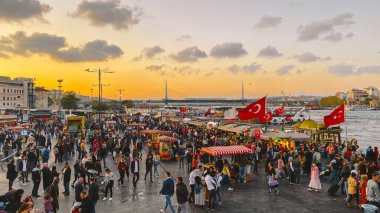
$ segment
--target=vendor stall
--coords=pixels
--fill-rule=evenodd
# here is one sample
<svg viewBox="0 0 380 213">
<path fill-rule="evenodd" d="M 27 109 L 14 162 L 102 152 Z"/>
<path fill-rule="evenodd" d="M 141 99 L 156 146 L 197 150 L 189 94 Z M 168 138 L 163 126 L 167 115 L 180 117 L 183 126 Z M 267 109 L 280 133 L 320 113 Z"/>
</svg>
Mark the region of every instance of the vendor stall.
<svg viewBox="0 0 380 213">
<path fill-rule="evenodd" d="M 172 151 L 171 146 L 172 148 L 172 143 L 176 143 L 177 142 L 177 138 L 165 136 L 160 136 L 156 139 L 159 141 L 159 154 L 161 159 L 166 160 L 170 160 L 171 158 Z"/>
</svg>

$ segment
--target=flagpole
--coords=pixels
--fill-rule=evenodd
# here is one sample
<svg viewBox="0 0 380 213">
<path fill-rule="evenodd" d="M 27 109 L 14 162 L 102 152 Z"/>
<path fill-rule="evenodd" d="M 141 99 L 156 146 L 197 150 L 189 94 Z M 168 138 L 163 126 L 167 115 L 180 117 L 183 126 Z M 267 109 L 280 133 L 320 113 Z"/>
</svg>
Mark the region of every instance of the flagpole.
<svg viewBox="0 0 380 213">
<path fill-rule="evenodd" d="M 348 145 L 348 133 L 347 128 L 348 130 L 347 126 L 347 122 L 345 108 L 344 104 L 343 103 L 344 109 L 344 114 L 345 124 L 345 128 L 346 134 L 345 132 L 346 136 L 346 140 L 347 144 L 345 145 Z"/>
</svg>

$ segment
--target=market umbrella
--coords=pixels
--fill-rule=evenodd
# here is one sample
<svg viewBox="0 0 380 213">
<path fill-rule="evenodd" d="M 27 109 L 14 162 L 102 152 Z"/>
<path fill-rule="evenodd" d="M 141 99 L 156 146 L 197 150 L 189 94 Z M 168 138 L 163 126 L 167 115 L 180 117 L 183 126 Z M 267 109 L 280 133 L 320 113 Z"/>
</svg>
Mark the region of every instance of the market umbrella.
<svg viewBox="0 0 380 213">
<path fill-rule="evenodd" d="M 297 123 L 291 126 L 294 128 L 299 128 L 301 124 L 302 123 Z"/>
<path fill-rule="evenodd" d="M 310 120 L 306 120 L 302 122 L 299 126 L 299 128 L 304 129 L 315 129 L 320 128 L 320 123 L 319 125 L 316 121 L 312 120 L 308 119 Z"/>
<path fill-rule="evenodd" d="M 157 138 L 159 139 L 158 140 L 161 142 L 169 142 L 173 143 L 177 142 L 177 138 L 166 136 L 161 136 Z"/>
</svg>

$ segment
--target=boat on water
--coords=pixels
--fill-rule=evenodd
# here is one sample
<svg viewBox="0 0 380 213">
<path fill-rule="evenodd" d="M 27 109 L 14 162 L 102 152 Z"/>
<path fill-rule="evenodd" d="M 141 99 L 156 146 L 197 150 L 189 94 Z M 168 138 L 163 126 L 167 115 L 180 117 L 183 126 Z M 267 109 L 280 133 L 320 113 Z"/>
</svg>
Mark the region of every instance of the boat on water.
<svg viewBox="0 0 380 213">
<path fill-rule="evenodd" d="M 273 113 L 273 117 L 271 123 L 274 124 L 278 124 L 295 123 L 302 122 L 306 120 L 307 119 L 305 115 L 306 110 L 305 107 L 285 107 L 284 109 L 284 113 L 280 115 L 274 115 L 274 113 Z M 270 109 L 269 109 L 271 112 L 274 112 L 276 108 Z"/>
<path fill-rule="evenodd" d="M 376 110 L 376 108 L 374 107 L 372 107 L 368 105 L 346 105 L 345 108 L 346 111 L 367 111 Z"/>
</svg>

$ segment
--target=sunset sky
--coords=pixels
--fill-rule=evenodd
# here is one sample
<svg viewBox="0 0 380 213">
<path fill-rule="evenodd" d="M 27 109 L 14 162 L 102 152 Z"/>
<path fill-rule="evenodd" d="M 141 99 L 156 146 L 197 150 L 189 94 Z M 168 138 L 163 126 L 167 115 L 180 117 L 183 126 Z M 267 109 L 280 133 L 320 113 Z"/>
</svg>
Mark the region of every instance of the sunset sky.
<svg viewBox="0 0 380 213">
<path fill-rule="evenodd" d="M 217 97 L 232 98 L 240 97 L 241 82 L 245 81 L 246 97 L 251 98 L 265 95 L 278 96 L 283 91 L 288 94 L 328 95 L 340 91 L 371 86 L 380 87 L 380 12 L 380 0 L 320 0 L 316 1 L 296 0 L 101 0 L 0 0 L 0 76 L 36 78 L 37 86 L 43 86 L 49 89 L 57 89 L 57 78 L 64 78 L 63 89 L 89 95 L 93 84 L 97 84 L 97 74 L 84 72 L 88 68 L 102 68 L 115 72 L 103 75 L 103 83 L 111 85 L 104 88 L 104 97 L 119 98 L 117 89 L 124 89 L 123 98 L 134 99 L 158 99 L 163 97 L 165 80 L 169 81 L 169 98 Z"/>
</svg>

